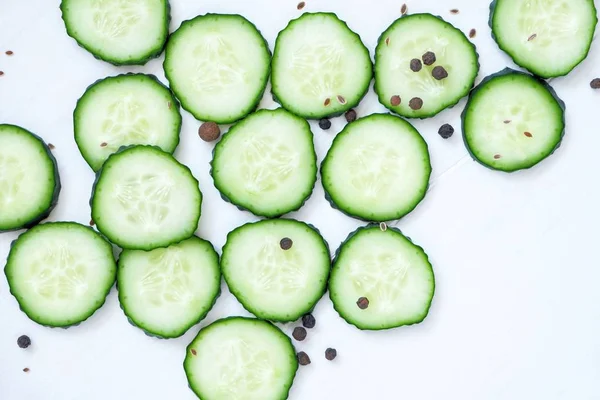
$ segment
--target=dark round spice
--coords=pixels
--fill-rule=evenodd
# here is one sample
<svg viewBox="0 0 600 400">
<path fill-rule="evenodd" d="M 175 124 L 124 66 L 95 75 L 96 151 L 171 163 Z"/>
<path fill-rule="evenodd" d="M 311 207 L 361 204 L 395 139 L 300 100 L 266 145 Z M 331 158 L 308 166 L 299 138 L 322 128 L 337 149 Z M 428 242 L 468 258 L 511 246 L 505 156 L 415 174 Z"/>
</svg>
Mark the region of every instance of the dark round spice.
<svg viewBox="0 0 600 400">
<path fill-rule="evenodd" d="M 280 244 L 281 249 L 286 250 L 288 250 L 292 248 L 293 242 L 291 239 L 286 237 L 286 238 L 281 239 Z"/>
<path fill-rule="evenodd" d="M 18 338 L 17 343 L 20 348 L 24 349 L 28 348 L 31 344 L 31 340 L 27 335 L 23 335 Z"/>
<path fill-rule="evenodd" d="M 316 324 L 316 320 L 312 314 L 307 314 L 302 317 L 302 323 L 304 327 L 310 329 L 314 328 Z"/>
<path fill-rule="evenodd" d="M 356 303 L 358 307 L 362 310 L 364 310 L 368 308 L 369 304 L 369 300 L 365 297 L 360 297 Z"/>
<path fill-rule="evenodd" d="M 345 113 L 345 115 L 346 121 L 349 123 L 355 121 L 357 118 L 357 114 L 355 110 L 353 109 L 350 110 Z"/>
<path fill-rule="evenodd" d="M 421 98 L 417 97 L 413 98 L 412 98 L 409 103 L 409 107 L 413 110 L 417 110 L 421 109 L 423 105 L 423 101 Z"/>
<path fill-rule="evenodd" d="M 298 354 L 297 352 L 297 357 L 298 361 L 301 366 L 305 366 L 311 364 L 311 361 L 309 356 L 304 352 L 299 352 Z"/>
<path fill-rule="evenodd" d="M 444 67 L 440 66 L 435 66 L 432 71 L 432 75 L 436 80 L 440 80 L 444 79 L 448 77 L 448 73 L 445 69 Z"/>
<path fill-rule="evenodd" d="M 324 118 L 319 121 L 319 127 L 324 130 L 327 130 L 331 128 L 331 121 L 328 119 Z"/>
<path fill-rule="evenodd" d="M 422 55 L 422 57 L 423 63 L 428 66 L 433 65 L 436 61 L 436 56 L 434 52 L 429 51 Z"/>
<path fill-rule="evenodd" d="M 337 357 L 337 353 L 336 349 L 331 348 L 327 348 L 325 352 L 325 356 L 327 360 L 331 361 L 335 359 Z"/>
<path fill-rule="evenodd" d="M 454 128 L 449 124 L 445 124 L 440 127 L 438 132 L 441 137 L 445 139 L 446 139 L 450 138 L 453 134 L 454 132 Z"/>
<path fill-rule="evenodd" d="M 292 335 L 294 339 L 298 341 L 302 341 L 306 339 L 307 335 L 307 332 L 305 328 L 301 327 L 296 327 L 293 332 Z"/>
<path fill-rule="evenodd" d="M 214 122 L 204 122 L 200 127 L 198 132 L 201 139 L 207 142 L 212 142 L 219 138 L 220 134 L 220 129 L 218 125 Z"/>
<path fill-rule="evenodd" d="M 397 106 L 401 104 L 401 100 L 400 96 L 396 95 L 395 95 L 391 97 L 390 102 L 393 107 Z"/>
<path fill-rule="evenodd" d="M 600 78 L 594 78 L 590 83 L 590 87 L 593 89 L 600 89 Z"/>
<path fill-rule="evenodd" d="M 414 72 L 419 72 L 422 68 L 422 64 L 421 60 L 414 58 L 416 59 L 412 59 L 410 63 L 410 69 Z"/>
</svg>

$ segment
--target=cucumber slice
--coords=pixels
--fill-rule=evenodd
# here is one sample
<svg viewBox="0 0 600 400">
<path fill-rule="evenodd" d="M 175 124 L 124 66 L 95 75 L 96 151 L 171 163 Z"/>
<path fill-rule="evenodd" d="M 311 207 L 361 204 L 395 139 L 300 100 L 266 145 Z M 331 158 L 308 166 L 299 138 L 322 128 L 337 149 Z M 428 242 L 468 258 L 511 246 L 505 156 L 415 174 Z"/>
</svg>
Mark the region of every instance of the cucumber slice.
<svg viewBox="0 0 600 400">
<path fill-rule="evenodd" d="M 304 120 L 282 109 L 275 110 L 260 110 L 232 128 L 215 147 L 211 172 L 215 185 L 225 199 L 241 208 L 246 209 L 259 216 L 274 217 L 299 209 L 312 193 L 317 177 L 317 166 L 312 134 L 309 124 Z"/>
<path fill-rule="evenodd" d="M 321 166 L 321 176 L 326 195 L 332 206 L 353 217 L 370 221 L 387 221 L 401 218 L 413 210 L 426 195 L 431 173 L 431 163 L 427 144 L 416 129 L 409 123 L 401 118 L 386 114 L 374 114 L 349 124 L 337 135 Z"/>
<path fill-rule="evenodd" d="M 148 252 L 137 250 L 125 250 L 121 253 L 118 264 L 117 284 L 119 292 L 119 301 L 125 313 L 131 322 L 149 334 L 163 338 L 175 338 L 181 336 L 205 317 L 215 303 L 220 291 L 221 275 L 219 267 L 219 257 L 210 243 L 194 236 L 189 239 L 165 248 L 157 249 Z"/>
<path fill-rule="evenodd" d="M 16 230 L 33 226 L 47 217 L 57 204 L 61 186 L 56 160 L 47 145 L 37 136 L 21 127 L 5 124 L 0 124 L 0 232 Z"/>
<path fill-rule="evenodd" d="M 219 320 L 201 330 L 187 348 L 184 367 L 190 387 L 201 400 L 283 400 L 287 398 L 298 368 L 295 351 L 290 339 L 276 327 L 267 322 L 254 319 L 238 317 L 231 317 Z"/>
<path fill-rule="evenodd" d="M 62 0 L 60 6 L 67 33 L 82 47 L 91 53 L 95 58 L 117 65 L 142 65 L 151 59 L 159 56 L 163 49 L 167 39 L 170 17 L 169 0 Z"/>
<path fill-rule="evenodd" d="M 456 105 L 461 98 L 465 97 L 473 86 L 479 70 L 478 55 L 474 46 L 461 31 L 439 17 L 428 14 L 413 14 L 402 17 L 394 22 L 380 37 L 375 53 L 375 90 L 382 105 L 402 116 L 412 118 L 429 118 L 449 107 Z M 438 81 L 434 76 L 435 67 L 443 67 L 447 72 L 447 77 Z M 434 53 L 436 61 L 428 66 L 423 56 L 429 52 Z M 421 69 L 416 72 L 411 69 L 412 59 L 421 60 Z M 417 101 L 410 102 L 413 99 L 421 99 L 422 103 L 420 109 Z"/>
<path fill-rule="evenodd" d="M 206 14 L 184 22 L 171 36 L 166 47 L 164 66 L 165 74 L 173 91 L 180 100 L 183 108 L 190 112 L 196 119 L 224 124 L 236 122 L 256 109 L 264 93 L 270 71 L 271 54 L 267 43 L 261 34 L 251 22 L 239 15 Z"/>
<path fill-rule="evenodd" d="M 94 171 L 98 170 L 109 156 L 123 146 L 139 144 L 155 145 L 172 154 L 178 145 L 181 126 L 181 115 L 179 111 L 179 104 L 170 91 L 155 76 L 140 74 L 125 74 L 100 80 L 91 85 L 79 100 L 74 112 L 74 122 L 75 140 L 83 157 Z"/>
<path fill-rule="evenodd" d="M 53 327 L 66 327 L 80 323 L 88 318 L 102 306 L 115 280 L 116 268 L 112 247 L 105 239 L 91 228 L 72 222 L 56 222 L 41 224 L 22 234 L 13 243 L 9 254 L 5 271 L 11 292 L 18 302 L 21 308 L 31 320 L 42 325 Z"/>
<path fill-rule="evenodd" d="M 475 160 L 492 169 L 508 172 L 531 168 L 549 156 L 559 147 L 563 137 L 565 125 L 564 114 L 565 107 L 552 88 L 545 82 L 527 74 L 506 69 L 485 79 L 472 91 L 462 116 L 463 138 L 468 149 Z"/>
<path fill-rule="evenodd" d="M 177 161 L 172 155 L 152 146 L 133 146 L 124 149 L 110 156 L 98 174 L 91 199 L 92 217 L 98 229 L 113 243 L 125 249 L 150 250 L 160 247 L 165 247 L 191 237 L 197 228 L 201 210 L 202 195 L 196 179 L 188 168 Z"/>
<path fill-rule="evenodd" d="M 277 38 L 273 57 L 272 90 L 275 100 L 294 114 L 311 119 L 315 119 L 339 115 L 356 106 L 366 94 L 373 74 L 370 56 L 359 35 L 354 32 L 333 13 L 307 13 L 290 22 L 286 28 L 280 32 Z"/>
<path fill-rule="evenodd" d="M 490 8 L 490 25 L 493 37 L 501 49 L 509 55 L 516 64 L 543 78 L 549 78 L 567 75 L 588 56 L 597 25 L 597 11 L 593 0 L 539 0 L 533 1 L 511 0 L 494 0 Z"/>
<path fill-rule="evenodd" d="M 427 255 L 422 248 L 414 244 L 398 230 L 394 228 L 381 229 L 379 225 L 370 225 L 353 232 L 340 247 L 335 258 L 329 285 L 330 297 L 337 312 L 349 323 L 363 330 L 383 330 L 422 322 L 428 314 L 435 290 L 435 280 L 433 270 Z M 367 307 L 363 304 L 359 308 L 359 303 L 367 303 Z"/>
<path fill-rule="evenodd" d="M 305 314 L 312 310 L 325 291 L 331 263 L 328 246 L 316 229 L 300 221 L 285 219 L 274 219 L 245 224 L 229 233 L 223 251 L 221 265 L 224 277 L 231 292 L 246 309 L 261 319 L 282 322 L 296 321 Z"/>
</svg>

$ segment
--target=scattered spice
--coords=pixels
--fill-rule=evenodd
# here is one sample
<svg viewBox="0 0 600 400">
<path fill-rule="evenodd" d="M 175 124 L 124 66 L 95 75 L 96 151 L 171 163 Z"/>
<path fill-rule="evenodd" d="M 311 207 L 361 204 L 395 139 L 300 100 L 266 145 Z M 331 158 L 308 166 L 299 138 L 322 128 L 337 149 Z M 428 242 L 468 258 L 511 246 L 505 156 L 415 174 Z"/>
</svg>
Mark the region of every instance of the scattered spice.
<svg viewBox="0 0 600 400">
<path fill-rule="evenodd" d="M 29 368 L 25 368 L 24 367 L 23 372 L 27 373 L 31 370 Z"/>
<path fill-rule="evenodd" d="M 422 55 L 422 57 L 423 63 L 428 66 L 433 65 L 436 61 L 436 56 L 434 52 L 429 51 Z"/>
<path fill-rule="evenodd" d="M 48 146 L 50 150 L 56 149 L 55 148 L 55 147 L 52 143 L 48 143 Z"/>
<path fill-rule="evenodd" d="M 195 356 L 197 355 L 197 351 L 195 349 L 191 349 L 191 353 L 194 357 Z"/>
<path fill-rule="evenodd" d="M 526 131 L 525 133 L 524 131 L 524 135 L 527 137 L 532 138 L 533 136 L 531 133 Z"/>
<path fill-rule="evenodd" d="M 327 348 L 325 352 L 325 356 L 327 360 L 331 361 L 335 359 L 337 357 L 337 353 L 336 349 L 331 348 Z"/>
<path fill-rule="evenodd" d="M 409 101 L 409 107 L 413 110 L 417 110 L 421 109 L 423 105 L 423 101 L 421 98 L 417 97 L 413 98 Z"/>
<path fill-rule="evenodd" d="M 401 13 L 402 15 L 406 15 L 407 13 L 407 5 L 405 4 L 403 4 L 401 8 Z"/>
<path fill-rule="evenodd" d="M 297 8 L 298 10 L 302 10 L 305 6 L 307 4 L 303 1 L 299 3 L 298 2 Z"/>
<path fill-rule="evenodd" d="M 345 113 L 345 117 L 347 122 L 349 123 L 355 121 L 357 118 L 357 114 L 355 110 L 353 109 L 351 109 Z"/>
<path fill-rule="evenodd" d="M 329 119 L 325 118 L 319 121 L 319 127 L 324 130 L 327 130 L 331 128 L 331 122 Z"/>
<path fill-rule="evenodd" d="M 304 352 L 299 352 L 298 354 L 297 352 L 297 357 L 298 361 L 301 366 L 305 366 L 311 364 L 311 361 L 309 356 Z"/>
<path fill-rule="evenodd" d="M 458 14 L 459 12 L 459 10 L 457 9 L 451 9 L 450 12 L 452 14 Z"/>
<path fill-rule="evenodd" d="M 438 132 L 439 134 L 443 139 L 447 139 L 451 137 L 454 133 L 454 128 L 449 124 L 445 124 L 440 127 Z"/>
<path fill-rule="evenodd" d="M 31 344 L 31 340 L 27 335 L 23 335 L 18 338 L 17 343 L 20 348 L 24 349 L 28 348 Z"/>
<path fill-rule="evenodd" d="M 292 247 L 293 243 L 293 242 L 290 238 L 284 237 L 286 238 L 281 239 L 280 244 L 281 249 L 284 250 L 288 250 Z"/>
<path fill-rule="evenodd" d="M 365 297 L 360 297 L 356 303 L 358 307 L 362 310 L 364 310 L 368 308 L 369 304 L 369 300 Z"/>
<path fill-rule="evenodd" d="M 307 332 L 305 328 L 303 327 L 296 327 L 293 331 L 292 335 L 295 340 L 299 341 L 303 341 L 305 340 L 307 336 Z"/>
<path fill-rule="evenodd" d="M 437 66 L 433 68 L 432 72 L 432 76 L 437 80 L 442 80 L 448 77 L 448 73 L 443 66 Z"/>
<path fill-rule="evenodd" d="M 198 131 L 200 138 L 206 142 L 210 142 L 214 141 L 219 138 L 220 134 L 220 129 L 218 125 L 214 122 L 208 121 L 210 122 L 204 122 L 200 127 Z"/>
<path fill-rule="evenodd" d="M 534 33 L 534 35 L 533 33 L 530 37 L 529 35 L 528 41 L 530 41 L 534 40 L 537 36 L 538 35 Z"/>
<path fill-rule="evenodd" d="M 415 58 L 410 61 L 410 69 L 414 72 L 418 72 L 422 69 L 422 65 L 421 60 Z"/>
<path fill-rule="evenodd" d="M 600 89 L 600 78 L 594 78 L 590 83 L 590 87 L 593 89 Z"/>
<path fill-rule="evenodd" d="M 494 159 L 500 159 L 501 157 L 501 155 L 497 154 L 495 156 L 494 154 Z"/>
<path fill-rule="evenodd" d="M 302 317 L 302 323 L 304 327 L 310 329 L 314 328 L 316 324 L 316 320 L 312 314 L 307 314 Z"/>
<path fill-rule="evenodd" d="M 90 219 L 89 224 L 90 226 L 94 226 L 95 224 L 94 220 L 92 219 Z"/>
<path fill-rule="evenodd" d="M 346 104 L 346 101 L 344 97 L 340 95 L 338 95 L 337 98 L 338 102 L 343 105 L 344 104 Z"/>
<path fill-rule="evenodd" d="M 9 50 L 4 53 L 8 56 L 12 56 L 14 53 L 13 51 Z"/>
<path fill-rule="evenodd" d="M 324 106 L 328 106 L 331 102 L 331 99 L 330 98 L 326 98 L 324 102 Z"/>
<path fill-rule="evenodd" d="M 504 122 L 503 120 L 504 124 L 508 124 L 511 123 L 511 120 L 504 120 Z"/>
<path fill-rule="evenodd" d="M 106 147 L 108 144 L 106 142 L 102 142 L 100 145 L 100 147 Z"/>
<path fill-rule="evenodd" d="M 2 71 L 0 71 L 0 76 L 4 75 L 4 72 Z"/>
<path fill-rule="evenodd" d="M 380 225 L 380 230 L 384 232 L 387 230 L 387 224 L 385 222 L 381 222 Z"/>
<path fill-rule="evenodd" d="M 390 39 L 388 36 L 385 41 L 387 47 L 388 45 L 389 47 Z"/>
<path fill-rule="evenodd" d="M 396 95 L 395 95 L 391 97 L 390 102 L 393 107 L 397 106 L 401 104 L 401 100 L 400 96 Z"/>
<path fill-rule="evenodd" d="M 471 29 L 469 33 L 469 37 L 471 38 L 475 38 L 476 36 L 476 29 Z"/>
</svg>

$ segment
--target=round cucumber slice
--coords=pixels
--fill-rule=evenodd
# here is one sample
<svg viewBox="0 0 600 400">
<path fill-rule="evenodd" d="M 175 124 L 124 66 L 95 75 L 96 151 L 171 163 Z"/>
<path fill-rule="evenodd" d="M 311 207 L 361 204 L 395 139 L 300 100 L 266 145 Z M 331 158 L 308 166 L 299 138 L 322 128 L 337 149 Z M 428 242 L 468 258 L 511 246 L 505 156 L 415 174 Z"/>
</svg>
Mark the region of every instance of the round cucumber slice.
<svg viewBox="0 0 600 400">
<path fill-rule="evenodd" d="M 300 221 L 284 219 L 273 219 L 243 225 L 230 232 L 223 250 L 221 265 L 224 277 L 230 290 L 246 309 L 261 319 L 282 322 L 295 321 L 313 309 L 325 292 L 331 263 L 328 246 L 316 229 Z"/>
<path fill-rule="evenodd" d="M 102 306 L 115 280 L 116 268 L 112 247 L 105 239 L 91 228 L 72 222 L 56 222 L 41 224 L 22 234 L 14 241 L 9 254 L 5 271 L 11 292 L 18 302 L 21 308 L 31 320 L 42 325 L 54 327 L 66 327 L 77 324 L 87 319 Z"/>
<path fill-rule="evenodd" d="M 375 90 L 379 97 L 380 103 L 390 110 L 402 116 L 412 118 L 427 118 L 432 117 L 447 108 L 456 105 L 460 99 L 466 96 L 473 86 L 479 70 L 478 55 L 474 46 L 461 31 L 439 17 L 428 14 L 413 14 L 404 16 L 394 22 L 380 37 L 375 53 Z M 436 68 L 443 68 L 447 73 L 447 77 L 440 79 L 434 78 Z M 419 68 L 411 67 L 411 60 L 417 60 L 421 64 Z"/>
<path fill-rule="evenodd" d="M 383 330 L 422 322 L 428 314 L 435 290 L 435 280 L 433 270 L 427 255 L 422 248 L 414 244 L 397 229 L 389 227 L 383 229 L 378 225 L 370 225 L 353 232 L 340 247 L 335 257 L 329 285 L 330 294 L 334 307 L 343 319 L 362 330 Z"/>
<path fill-rule="evenodd" d="M 490 25 L 493 37 L 501 49 L 509 55 L 516 64 L 543 78 L 549 78 L 567 75 L 587 57 L 593 40 L 597 23 L 597 11 L 593 0 L 555 0 L 533 1 L 511 0 L 494 0 L 490 8 Z"/>
<path fill-rule="evenodd" d="M 309 124 L 304 120 L 282 109 L 275 110 L 261 110 L 251 115 L 228 131 L 215 147 L 211 172 L 215 185 L 225 199 L 241 208 L 246 209 L 259 216 L 274 217 L 299 209 L 312 193 L 317 177 L 317 166 L 312 134 Z"/>
<path fill-rule="evenodd" d="M 166 152 L 173 153 L 178 144 L 181 127 L 181 115 L 179 111 L 179 104 L 168 88 L 158 81 L 155 76 L 140 74 L 125 74 L 100 80 L 91 85 L 79 100 L 74 112 L 74 124 L 75 140 L 83 157 L 94 171 L 98 170 L 109 156 L 123 146 L 142 144 L 159 146 Z"/>
<path fill-rule="evenodd" d="M 163 49 L 168 35 L 170 16 L 169 0 L 62 0 L 60 6 L 67 33 L 82 47 L 91 53 L 95 58 L 117 65 L 142 65 L 151 59 L 159 56 Z"/>
<path fill-rule="evenodd" d="M 166 47 L 164 66 L 165 74 L 175 95 L 180 99 L 183 108 L 190 112 L 196 119 L 224 124 L 236 122 L 256 109 L 264 93 L 270 71 L 271 54 L 267 43 L 261 34 L 251 22 L 240 15 L 207 14 L 184 22 L 171 36 Z"/>
<path fill-rule="evenodd" d="M 221 274 L 219 267 L 219 257 L 210 243 L 194 236 L 190 238 L 166 248 L 156 249 L 148 252 L 139 250 L 125 250 L 121 253 L 118 263 L 117 285 L 119 293 L 119 301 L 125 313 L 132 323 L 151 335 L 163 338 L 175 338 L 181 336 L 205 317 L 214 304 L 220 292 Z"/>
<path fill-rule="evenodd" d="M 165 247 L 191 237 L 197 229 L 201 211 L 202 196 L 196 179 L 188 168 L 177 161 L 172 155 L 152 146 L 132 146 L 119 151 L 109 157 L 98 174 L 91 199 L 92 217 L 99 231 L 115 244 L 125 249 L 142 250 L 150 250 L 160 247 Z"/>
<path fill-rule="evenodd" d="M 332 206 L 351 216 L 370 221 L 387 221 L 401 218 L 413 210 L 426 195 L 431 173 L 431 163 L 427 144 L 416 129 L 404 119 L 387 114 L 374 114 L 350 123 L 337 135 L 321 166 L 321 176 L 326 195 Z"/>
<path fill-rule="evenodd" d="M 367 92 L 373 75 L 370 55 L 361 38 L 333 13 L 306 13 L 292 21 L 277 37 L 273 58 L 272 89 L 275 100 L 291 112 L 302 117 L 313 119 L 339 115 L 356 106 Z"/>
<path fill-rule="evenodd" d="M 530 75 L 509 69 L 505 69 L 484 79 L 472 92 L 462 115 L 463 136 L 467 147 L 474 159 L 489 168 L 506 172 L 510 172 L 533 167 L 553 153 L 561 143 L 565 127 L 564 104 L 548 84 Z"/>
<path fill-rule="evenodd" d="M 33 226 L 47 217 L 57 204 L 61 186 L 56 160 L 47 145 L 37 136 L 21 127 L 5 124 L 0 124 L 0 232 L 16 230 Z"/>
<path fill-rule="evenodd" d="M 255 319 L 235 317 L 219 320 L 201 330 L 187 348 L 184 367 L 190 387 L 201 400 L 283 400 L 287 398 L 298 368 L 295 351 L 290 339 L 276 327 L 267 322 Z"/>
</svg>

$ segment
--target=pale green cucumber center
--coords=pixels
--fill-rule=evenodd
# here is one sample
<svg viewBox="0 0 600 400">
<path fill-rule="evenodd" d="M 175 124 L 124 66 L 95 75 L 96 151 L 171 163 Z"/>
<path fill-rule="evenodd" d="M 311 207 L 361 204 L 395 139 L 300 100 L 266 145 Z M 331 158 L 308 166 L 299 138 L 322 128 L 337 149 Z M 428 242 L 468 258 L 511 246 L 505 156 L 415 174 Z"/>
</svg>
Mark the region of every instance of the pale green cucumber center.
<svg viewBox="0 0 600 400">
<path fill-rule="evenodd" d="M 17 155 L 4 154 L 0 153 L 0 208 L 8 208 L 13 206 L 16 201 L 20 201 L 24 200 L 18 197 L 22 184 L 28 184 L 24 180 L 25 175 L 24 166 Z"/>
<path fill-rule="evenodd" d="M 108 153 L 113 153 L 125 144 L 144 143 L 156 143 L 159 139 L 159 132 L 157 132 L 157 126 L 153 126 L 147 118 L 148 112 L 144 103 L 135 99 L 135 95 L 131 94 L 121 97 L 107 107 L 107 111 L 101 124 L 101 133 L 102 141 L 100 146 Z"/>
<path fill-rule="evenodd" d="M 516 26 L 522 34 L 522 42 L 528 46 L 532 47 L 545 47 L 556 46 L 556 41 L 563 42 L 570 41 L 576 36 L 580 29 L 579 21 L 572 9 L 578 5 L 573 5 L 572 1 L 558 0 L 527 0 L 519 3 L 519 11 L 516 15 Z"/>
<path fill-rule="evenodd" d="M 134 29 L 139 22 L 145 19 L 148 12 L 146 0 L 93 0 L 92 4 L 93 14 L 93 22 L 96 32 L 102 37 L 110 39 L 114 39 L 126 36 Z"/>
</svg>

